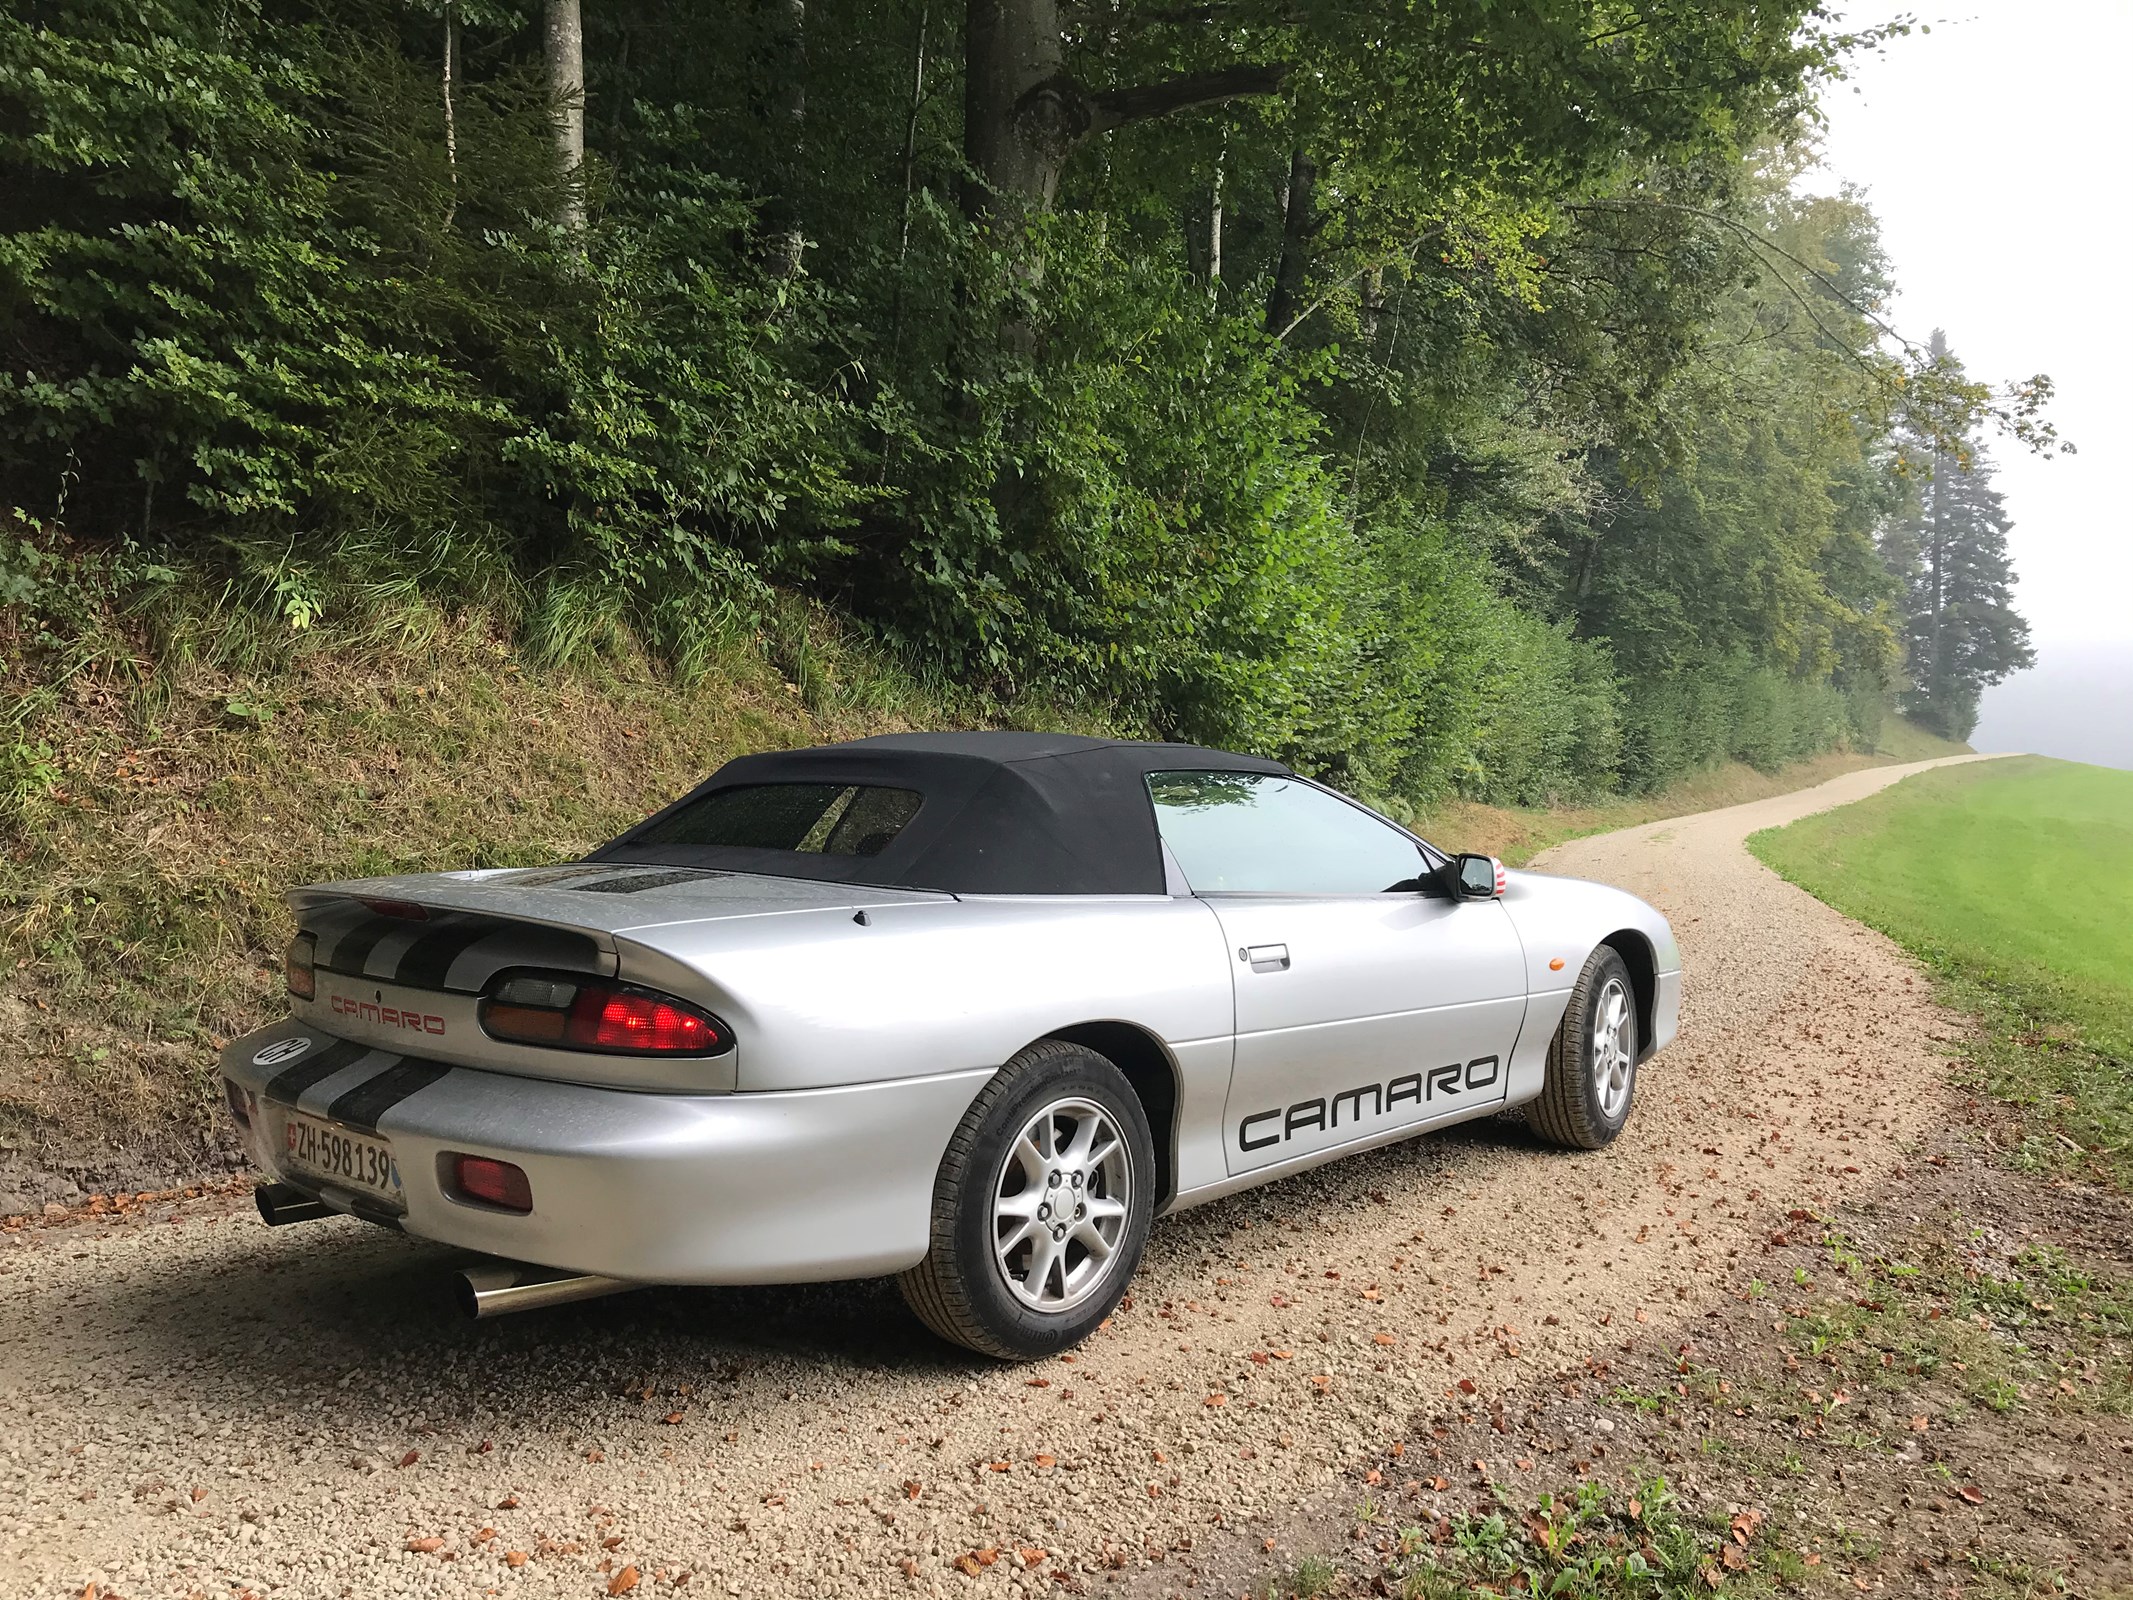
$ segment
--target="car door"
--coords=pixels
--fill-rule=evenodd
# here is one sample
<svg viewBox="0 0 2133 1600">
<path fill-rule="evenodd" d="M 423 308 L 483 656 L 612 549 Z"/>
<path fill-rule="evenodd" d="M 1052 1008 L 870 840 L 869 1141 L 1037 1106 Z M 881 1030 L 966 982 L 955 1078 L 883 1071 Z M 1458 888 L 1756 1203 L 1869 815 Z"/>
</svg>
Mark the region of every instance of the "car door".
<svg viewBox="0 0 2133 1600">
<path fill-rule="evenodd" d="M 1198 771 L 1153 773 L 1149 783 L 1163 837 L 1193 893 L 1213 909 L 1230 946 L 1237 1038 L 1223 1133 L 1227 1168 L 1232 1176 L 1503 1100 L 1510 1057 L 1526 1010 L 1521 942 L 1500 902 L 1450 900 L 1434 883 L 1430 862 L 1412 838 L 1355 803 L 1290 775 Z"/>
</svg>

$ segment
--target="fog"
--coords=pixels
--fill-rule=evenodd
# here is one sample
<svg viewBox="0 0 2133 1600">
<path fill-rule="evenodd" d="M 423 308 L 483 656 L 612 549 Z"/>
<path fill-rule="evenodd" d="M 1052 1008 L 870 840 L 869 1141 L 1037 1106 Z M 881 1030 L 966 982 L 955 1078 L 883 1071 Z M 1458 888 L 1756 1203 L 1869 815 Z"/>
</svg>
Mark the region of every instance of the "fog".
<svg viewBox="0 0 2133 1600">
<path fill-rule="evenodd" d="M 1980 751 L 2028 751 L 2133 771 L 2133 642 L 2112 641 L 2070 642 L 2040 640 L 2037 666 L 1985 691 L 1981 701 L 1979 725 L 1970 742 Z"/>
</svg>

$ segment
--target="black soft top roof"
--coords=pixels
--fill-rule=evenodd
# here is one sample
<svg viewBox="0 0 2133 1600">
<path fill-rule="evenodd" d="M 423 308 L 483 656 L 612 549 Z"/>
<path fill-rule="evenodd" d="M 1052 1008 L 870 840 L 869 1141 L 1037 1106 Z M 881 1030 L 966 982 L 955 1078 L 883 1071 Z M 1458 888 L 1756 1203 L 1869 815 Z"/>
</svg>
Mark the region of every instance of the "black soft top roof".
<svg viewBox="0 0 2133 1600">
<path fill-rule="evenodd" d="M 1152 770 L 1207 770 L 1286 774 L 1290 769 L 1267 759 L 1180 744 L 1122 741 L 1049 733 L 951 732 L 883 735 L 847 743 L 739 757 L 658 814 L 596 851 L 587 859 L 642 862 L 974 894 L 1163 894 L 1166 878 L 1146 776 Z M 777 783 L 861 784 L 916 790 L 923 798 L 918 812 L 877 856 L 860 857 L 725 846 L 632 843 L 648 828 L 686 805 L 716 791 Z"/>
</svg>

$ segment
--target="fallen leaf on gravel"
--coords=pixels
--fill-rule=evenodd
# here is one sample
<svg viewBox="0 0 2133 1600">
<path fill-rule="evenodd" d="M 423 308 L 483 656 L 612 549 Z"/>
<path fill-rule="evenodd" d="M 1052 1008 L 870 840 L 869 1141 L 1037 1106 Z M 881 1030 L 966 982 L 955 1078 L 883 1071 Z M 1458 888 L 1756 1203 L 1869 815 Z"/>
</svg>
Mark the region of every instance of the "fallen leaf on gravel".
<svg viewBox="0 0 2133 1600">
<path fill-rule="evenodd" d="M 675 1425 L 681 1423 L 684 1419 L 684 1413 L 680 1411 L 674 1411 L 665 1415 L 661 1420 L 663 1425 Z"/>
<path fill-rule="evenodd" d="M 1051 1386 L 1051 1380 L 1042 1377 L 1026 1380 L 1026 1386 L 1033 1388 L 1047 1388 Z"/>
<path fill-rule="evenodd" d="M 404 1547 L 410 1551 L 420 1553 L 433 1553 L 442 1549 L 445 1542 L 441 1537 L 432 1536 L 423 1538 L 409 1539 Z"/>
<path fill-rule="evenodd" d="M 1715 1589 L 1721 1586 L 1723 1579 L 1722 1573 L 1714 1566 L 1705 1566 L 1700 1570 L 1700 1574 L 1709 1587 Z"/>
<path fill-rule="evenodd" d="M 1266 1351 L 1253 1351 L 1248 1354 L 1248 1359 L 1257 1365 L 1265 1365 L 1269 1363 L 1270 1357 Z"/>
<path fill-rule="evenodd" d="M 995 1564 L 999 1558 L 999 1551 L 997 1547 L 989 1547 L 971 1552 L 972 1556 L 981 1567 L 989 1567 Z"/>
<path fill-rule="evenodd" d="M 603 1451 L 597 1448 L 587 1450 L 585 1458 L 590 1463 L 602 1463 L 605 1459 Z"/>
<path fill-rule="evenodd" d="M 917 1561 L 913 1558 L 907 1556 L 900 1561 L 899 1567 L 906 1577 L 914 1579 L 918 1576 L 919 1569 Z"/>
<path fill-rule="evenodd" d="M 1225 1394 L 1218 1392 L 1205 1397 L 1203 1404 L 1208 1407 L 1219 1407 L 1227 1404 L 1228 1398 Z"/>
<path fill-rule="evenodd" d="M 1383 1296 L 1377 1288 L 1373 1287 L 1362 1292 L 1362 1298 L 1367 1301 L 1376 1302 L 1382 1301 Z"/>
<path fill-rule="evenodd" d="M 528 1559 L 527 1553 L 520 1550 L 510 1550 L 505 1553 L 504 1559 L 507 1565 L 514 1569 L 523 1567 Z"/>
<path fill-rule="evenodd" d="M 194 1503 L 198 1503 L 206 1498 L 207 1492 L 203 1487 L 194 1487 L 190 1492 L 190 1498 Z"/>
<path fill-rule="evenodd" d="M 1472 1395 L 1477 1392 L 1477 1385 L 1469 1378 L 1463 1378 L 1458 1381 L 1456 1386 L 1461 1393 L 1467 1395 Z"/>
<path fill-rule="evenodd" d="M 636 1588 L 639 1581 L 639 1571 L 633 1564 L 623 1568 L 612 1577 L 606 1591 L 609 1596 L 617 1596 L 627 1593 Z"/>
<path fill-rule="evenodd" d="M 989 1470 L 998 1473 L 1005 1473 L 1011 1470 L 1011 1463 L 1006 1461 L 997 1461 L 989 1464 Z"/>
<path fill-rule="evenodd" d="M 919 1480 L 906 1480 L 902 1486 L 907 1499 L 915 1500 L 920 1497 L 924 1487 Z"/>
<path fill-rule="evenodd" d="M 496 1530 L 492 1527 L 484 1527 L 473 1537 L 472 1542 L 476 1544 L 485 1544 L 496 1537 Z"/>
<path fill-rule="evenodd" d="M 1035 1566 L 1046 1560 L 1049 1554 L 1047 1549 L 1040 1547 L 1022 1547 L 1017 1551 L 1026 1567 Z"/>
<path fill-rule="evenodd" d="M 1746 1556 L 1737 1545 L 1728 1544 L 1722 1547 L 1721 1559 L 1728 1569 L 1736 1571 L 1744 1570 L 1747 1565 Z"/>
<path fill-rule="evenodd" d="M 1965 1484 L 1958 1491 L 1961 1498 L 1971 1504 L 1981 1504 L 1985 1498 L 1984 1493 L 1980 1487 L 1974 1484 Z"/>
<path fill-rule="evenodd" d="M 601 1541 L 601 1547 L 606 1550 L 612 1550 L 618 1548 L 623 1541 L 622 1536 L 609 1536 Z"/>
<path fill-rule="evenodd" d="M 514 1493 L 498 1503 L 496 1509 L 508 1510 L 518 1508 L 521 1500 Z"/>
<path fill-rule="evenodd" d="M 982 1569 L 974 1554 L 967 1553 L 956 1558 L 952 1565 L 966 1575 L 973 1578 L 977 1577 Z"/>
<path fill-rule="evenodd" d="M 1393 1335 L 1381 1332 L 1374 1335 L 1374 1343 L 1383 1346 L 1391 1346 L 1397 1342 Z"/>
<path fill-rule="evenodd" d="M 1450 1487 L 1449 1481 L 1441 1476 L 1433 1476 L 1428 1482 L 1431 1489 L 1437 1492 L 1443 1492 Z"/>
<path fill-rule="evenodd" d="M 1041 1468 L 1049 1468 L 1056 1464 L 1056 1457 L 1048 1453 L 1039 1453 L 1033 1457 L 1033 1464 Z"/>
</svg>

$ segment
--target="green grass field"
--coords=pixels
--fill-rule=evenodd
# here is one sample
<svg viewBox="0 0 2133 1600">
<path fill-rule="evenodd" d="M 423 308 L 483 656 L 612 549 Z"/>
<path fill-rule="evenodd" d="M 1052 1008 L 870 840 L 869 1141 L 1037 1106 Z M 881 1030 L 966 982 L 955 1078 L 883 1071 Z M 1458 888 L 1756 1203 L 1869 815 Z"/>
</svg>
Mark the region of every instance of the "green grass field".
<svg viewBox="0 0 2133 1600">
<path fill-rule="evenodd" d="M 1998 1093 L 2039 1110 L 2125 1180 L 2133 1177 L 2133 804 L 2133 773 L 2036 757 L 2019 757 L 1921 773 L 1867 800 L 1754 836 L 1749 847 L 1772 868 L 1833 906 L 1887 933 L 1930 964 L 1951 986 L 1951 998 L 1983 1013 L 1990 1025 L 1980 1051 L 1987 1081 Z"/>
</svg>

